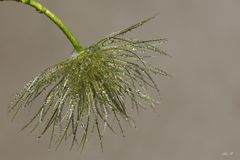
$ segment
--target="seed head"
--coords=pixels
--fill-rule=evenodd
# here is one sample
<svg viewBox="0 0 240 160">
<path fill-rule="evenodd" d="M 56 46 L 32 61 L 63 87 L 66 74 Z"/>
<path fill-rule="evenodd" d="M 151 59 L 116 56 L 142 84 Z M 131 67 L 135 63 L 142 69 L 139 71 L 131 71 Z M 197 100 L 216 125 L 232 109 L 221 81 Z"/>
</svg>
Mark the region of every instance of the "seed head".
<svg viewBox="0 0 240 160">
<path fill-rule="evenodd" d="M 89 131 L 97 131 L 97 133 L 102 147 L 102 138 L 106 128 L 109 128 L 114 134 L 118 132 L 113 125 L 116 122 L 123 135 L 122 122 L 125 121 L 133 125 L 133 121 L 130 114 L 130 109 L 137 110 L 146 106 L 153 106 L 156 102 L 147 92 L 149 87 L 159 92 L 157 85 L 153 79 L 151 74 L 156 74 L 168 76 L 166 72 L 159 68 L 149 65 L 145 60 L 155 54 L 168 55 L 155 44 L 166 40 L 165 39 L 147 40 L 142 41 L 123 37 L 124 34 L 133 30 L 139 27 L 153 18 L 151 17 L 121 31 L 109 35 L 81 52 L 62 62 L 47 68 L 26 85 L 24 89 L 19 93 L 9 111 L 15 111 L 14 117 L 21 110 L 30 107 L 33 101 L 42 94 L 46 94 L 45 98 L 42 103 L 37 112 L 29 122 L 20 130 L 23 130 L 33 125 L 33 129 L 41 127 L 42 129 L 39 138 L 51 129 L 51 136 L 50 145 L 59 146 L 63 140 L 71 139 L 71 148 L 76 144 L 82 149 L 87 141 Z M 129 101 L 133 105 L 127 105 Z"/>
</svg>

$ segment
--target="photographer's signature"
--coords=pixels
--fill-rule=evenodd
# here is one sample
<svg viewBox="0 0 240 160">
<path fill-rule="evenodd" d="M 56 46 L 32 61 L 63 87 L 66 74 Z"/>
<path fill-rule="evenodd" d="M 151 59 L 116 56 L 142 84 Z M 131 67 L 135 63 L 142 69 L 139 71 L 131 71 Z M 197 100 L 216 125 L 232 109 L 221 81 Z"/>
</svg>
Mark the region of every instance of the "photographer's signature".
<svg viewBox="0 0 240 160">
<path fill-rule="evenodd" d="M 233 156 L 234 154 L 234 152 L 224 152 L 220 155 L 225 156 Z"/>
</svg>

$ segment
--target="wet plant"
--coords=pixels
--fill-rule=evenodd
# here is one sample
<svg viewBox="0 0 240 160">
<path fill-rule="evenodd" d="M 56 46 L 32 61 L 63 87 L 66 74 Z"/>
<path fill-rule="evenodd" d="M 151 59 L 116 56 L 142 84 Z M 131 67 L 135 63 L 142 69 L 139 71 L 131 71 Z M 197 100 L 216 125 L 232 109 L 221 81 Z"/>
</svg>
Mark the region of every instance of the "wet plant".
<svg viewBox="0 0 240 160">
<path fill-rule="evenodd" d="M 20 131 L 30 128 L 30 133 L 36 129 L 40 129 L 39 138 L 49 131 L 51 134 L 49 147 L 53 146 L 58 148 L 63 141 L 70 141 L 71 148 L 77 146 L 83 149 L 88 139 L 89 133 L 96 132 L 102 148 L 102 140 L 106 129 L 110 130 L 115 134 L 120 133 L 124 135 L 122 123 L 127 123 L 134 125 L 131 114 L 136 111 L 137 113 L 141 108 L 154 107 L 158 102 L 148 93 L 149 89 L 154 90 L 159 94 L 159 90 L 152 75 L 168 76 L 168 73 L 160 68 L 150 65 L 146 60 L 154 55 L 168 55 L 158 46 L 167 39 L 138 40 L 131 38 L 126 38 L 125 34 L 141 26 L 155 17 L 151 17 L 120 31 L 110 34 L 89 47 L 83 48 L 67 27 L 63 24 L 61 20 L 57 17 L 45 7 L 35 0 L 11 0 L 32 6 L 52 20 L 63 32 L 71 42 L 75 50 L 72 56 L 68 59 L 47 68 L 38 75 L 25 86 L 17 95 L 9 109 L 13 114 L 13 119 L 21 111 L 31 108 L 36 100 L 43 94 L 44 99 L 41 105 L 37 107 L 37 111 L 25 126 Z"/>
</svg>

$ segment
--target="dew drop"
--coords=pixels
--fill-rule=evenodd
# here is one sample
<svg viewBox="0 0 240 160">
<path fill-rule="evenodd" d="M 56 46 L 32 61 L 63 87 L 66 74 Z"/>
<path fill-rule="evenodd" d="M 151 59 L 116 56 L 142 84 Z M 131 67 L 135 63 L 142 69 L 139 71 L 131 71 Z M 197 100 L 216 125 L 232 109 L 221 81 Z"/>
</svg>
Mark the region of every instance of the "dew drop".
<svg viewBox="0 0 240 160">
<path fill-rule="evenodd" d="M 37 143 L 40 143 L 40 140 L 41 136 L 38 136 L 37 139 Z"/>
<path fill-rule="evenodd" d="M 145 52 L 145 50 L 140 50 L 140 53 L 144 54 Z"/>
<path fill-rule="evenodd" d="M 135 120 L 129 119 L 129 122 L 128 120 L 130 127 L 136 128 L 136 125 L 134 121 Z"/>
<path fill-rule="evenodd" d="M 74 58 L 76 58 L 78 55 L 78 53 L 75 49 L 72 53 L 71 57 Z"/>
<path fill-rule="evenodd" d="M 84 128 L 85 126 L 85 124 L 83 123 L 81 123 L 81 127 Z"/>
</svg>

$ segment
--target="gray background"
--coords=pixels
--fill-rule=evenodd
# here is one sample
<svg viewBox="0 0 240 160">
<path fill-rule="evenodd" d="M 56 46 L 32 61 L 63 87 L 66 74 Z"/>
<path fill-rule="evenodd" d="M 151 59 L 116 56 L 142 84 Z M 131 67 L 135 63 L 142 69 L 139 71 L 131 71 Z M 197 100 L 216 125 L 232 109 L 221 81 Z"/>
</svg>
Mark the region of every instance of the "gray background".
<svg viewBox="0 0 240 160">
<path fill-rule="evenodd" d="M 234 0 L 50 0 L 40 0 L 58 15 L 72 30 L 79 39 L 82 45 L 87 46 L 109 33 L 121 29 L 155 13 L 159 14 L 157 18 L 130 35 L 140 38 L 169 38 L 169 42 L 162 46 L 173 58 L 163 57 L 156 59 L 154 63 L 158 63 L 172 74 L 174 78 L 162 78 L 156 79 L 161 88 L 161 103 L 156 111 L 149 110 L 141 113 L 140 117 L 136 117 L 137 129 L 126 129 L 127 138 L 123 139 L 110 133 L 105 136 L 104 143 L 105 152 L 101 153 L 98 142 L 93 141 L 85 148 L 85 152 L 81 154 L 75 151 L 69 152 L 67 148 L 62 147 L 58 152 L 47 150 L 47 136 L 38 144 L 35 137 L 16 133 L 25 120 L 24 115 L 11 122 L 11 117 L 7 112 L 7 107 L 17 91 L 21 89 L 27 81 L 43 69 L 50 65 L 58 62 L 69 57 L 72 50 L 71 46 L 62 33 L 45 17 L 39 14 L 29 7 L 13 2 L 0 2 L 0 9 L 0 148 L 0 160 L 7 160 L 73 160 L 77 159 L 92 160 L 186 160 L 235 160 L 240 159 L 240 98 L 240 62 L 240 22 L 239 18 L 240 12 L 240 0 Z M 224 152 L 233 156 L 224 156 Z"/>
</svg>

